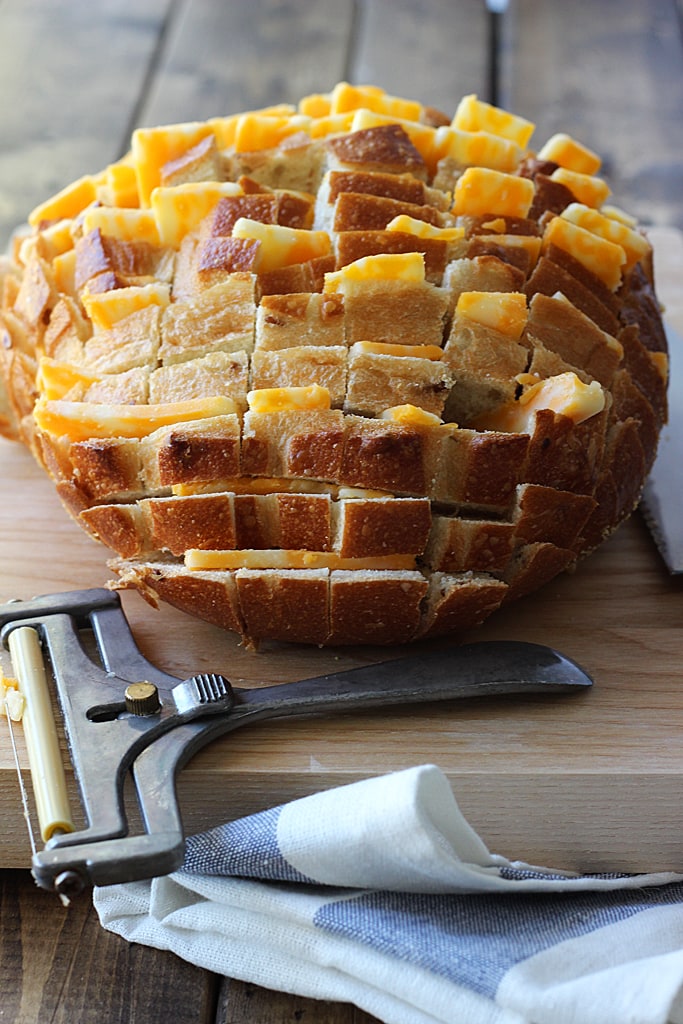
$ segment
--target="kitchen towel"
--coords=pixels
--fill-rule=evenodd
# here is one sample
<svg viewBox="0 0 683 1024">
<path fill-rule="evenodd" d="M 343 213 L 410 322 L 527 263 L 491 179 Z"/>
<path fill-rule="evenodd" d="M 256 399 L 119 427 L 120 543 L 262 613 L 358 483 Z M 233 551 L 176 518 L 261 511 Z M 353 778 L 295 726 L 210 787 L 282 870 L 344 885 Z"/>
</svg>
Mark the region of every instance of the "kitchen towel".
<svg viewBox="0 0 683 1024">
<path fill-rule="evenodd" d="M 168 950 L 205 969 L 256 984 L 314 998 L 351 1002 L 389 1024 L 683 1024 L 683 874 L 625 875 L 621 874 L 579 875 L 514 862 L 490 852 L 461 814 L 446 777 L 435 765 L 425 765 L 322 792 L 190 837 L 183 870 L 157 879 L 96 889 L 94 899 L 102 925 L 130 941 Z"/>
</svg>

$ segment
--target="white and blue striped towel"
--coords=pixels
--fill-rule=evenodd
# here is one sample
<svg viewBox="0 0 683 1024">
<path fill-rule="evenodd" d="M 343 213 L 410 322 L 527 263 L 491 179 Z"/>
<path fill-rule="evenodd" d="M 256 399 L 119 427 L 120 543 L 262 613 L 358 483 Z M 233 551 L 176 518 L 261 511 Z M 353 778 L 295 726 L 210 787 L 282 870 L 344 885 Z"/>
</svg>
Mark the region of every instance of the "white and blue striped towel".
<svg viewBox="0 0 683 1024">
<path fill-rule="evenodd" d="M 460 813 L 446 778 L 437 767 L 426 765 L 320 793 L 189 838 L 184 869 L 168 877 L 96 890 L 95 903 L 102 925 L 131 941 L 165 949 L 214 972 L 309 997 L 352 1002 L 388 1024 L 675 1024 L 683 1024 L 683 874 L 577 876 L 510 861 L 490 853 Z"/>
</svg>

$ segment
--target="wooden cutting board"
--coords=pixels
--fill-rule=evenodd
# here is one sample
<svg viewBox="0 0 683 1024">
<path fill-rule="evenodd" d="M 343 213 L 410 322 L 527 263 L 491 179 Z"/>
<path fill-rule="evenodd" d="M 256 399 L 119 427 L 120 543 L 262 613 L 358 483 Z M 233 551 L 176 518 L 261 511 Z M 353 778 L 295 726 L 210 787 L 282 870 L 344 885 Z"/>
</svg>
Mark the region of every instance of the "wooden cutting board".
<svg viewBox="0 0 683 1024">
<path fill-rule="evenodd" d="M 588 870 L 683 870 L 683 657 L 683 577 L 669 576 L 638 512 L 599 551 L 543 589 L 503 611 L 463 640 L 518 639 L 551 645 L 582 664 L 595 681 L 591 691 L 570 696 L 461 702 L 447 706 L 377 710 L 326 719 L 271 722 L 249 728 L 213 743 L 193 759 L 180 776 L 179 792 L 187 830 L 193 831 L 318 790 L 426 762 L 438 764 L 448 775 L 462 810 L 494 852 L 550 866 Z M 63 510 L 49 482 L 21 447 L 0 441 L 0 600 L 102 585 L 109 579 L 105 550 L 88 538 Z M 373 648 L 326 650 L 270 645 L 255 653 L 241 648 L 234 637 L 167 608 L 154 612 L 136 594 L 123 594 L 124 607 L 141 650 L 154 663 L 178 676 L 208 670 L 225 673 L 237 686 L 286 681 L 349 668 L 408 652 Z M 0 718 L 0 867 L 28 866 L 30 853 L 6 721 Z M 683 237 L 678 231 L 653 229 L 660 298 L 666 303 L 668 321 L 683 334 Z M 21 729 L 17 728 L 20 760 L 26 765 Z"/>
</svg>

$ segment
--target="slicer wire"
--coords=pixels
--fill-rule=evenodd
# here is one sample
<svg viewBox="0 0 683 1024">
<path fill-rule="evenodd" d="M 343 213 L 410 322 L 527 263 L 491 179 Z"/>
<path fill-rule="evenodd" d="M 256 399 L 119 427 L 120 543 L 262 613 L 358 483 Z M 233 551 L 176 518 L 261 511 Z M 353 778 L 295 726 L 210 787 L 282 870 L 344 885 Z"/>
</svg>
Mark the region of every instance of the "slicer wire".
<svg viewBox="0 0 683 1024">
<path fill-rule="evenodd" d="M 10 715 L 8 702 L 6 698 L 4 702 L 14 762 L 17 772 L 24 819 L 27 826 L 32 855 L 36 854 L 37 848 L 30 813 L 27 790 L 24 782 L 22 769 L 19 760 L 18 753 L 12 720 Z"/>
</svg>

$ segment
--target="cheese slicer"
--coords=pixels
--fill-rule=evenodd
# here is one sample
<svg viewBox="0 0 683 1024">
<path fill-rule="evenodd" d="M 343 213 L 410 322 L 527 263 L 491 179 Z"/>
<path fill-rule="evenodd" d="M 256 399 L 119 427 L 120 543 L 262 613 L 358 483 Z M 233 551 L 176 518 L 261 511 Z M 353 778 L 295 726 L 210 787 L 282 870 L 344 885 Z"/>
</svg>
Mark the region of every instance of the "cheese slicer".
<svg viewBox="0 0 683 1024">
<path fill-rule="evenodd" d="M 235 687 L 220 673 L 200 673 L 183 680 L 158 669 L 139 652 L 117 594 L 103 588 L 48 595 L 0 607 L 3 644 L 10 649 L 20 688 L 26 692 L 25 730 L 34 791 L 44 848 L 33 851 L 32 872 L 38 885 L 68 900 L 89 887 L 164 875 L 182 866 L 185 834 L 175 791 L 176 774 L 197 750 L 218 736 L 254 722 L 297 715 L 327 715 L 373 707 L 492 696 L 582 692 L 593 682 L 578 664 L 549 647 L 516 641 L 490 641 L 432 650 L 301 681 L 249 688 Z M 52 678 L 82 804 L 85 827 L 74 827 L 67 804 L 55 722 L 50 720 L 52 702 L 48 675 Z M 130 824 L 123 786 L 132 778 L 142 824 Z"/>
</svg>

